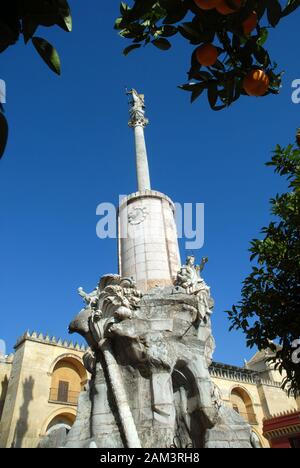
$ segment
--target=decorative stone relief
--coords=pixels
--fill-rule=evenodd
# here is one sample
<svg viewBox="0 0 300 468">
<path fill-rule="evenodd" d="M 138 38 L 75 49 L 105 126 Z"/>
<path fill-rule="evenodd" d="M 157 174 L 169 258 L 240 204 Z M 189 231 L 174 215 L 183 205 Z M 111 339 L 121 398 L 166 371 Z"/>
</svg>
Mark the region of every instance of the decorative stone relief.
<svg viewBox="0 0 300 468">
<path fill-rule="evenodd" d="M 128 220 L 129 224 L 134 225 L 138 225 L 145 221 L 145 220 L 149 213 L 146 207 L 135 207 L 129 212 L 128 216 Z"/>
<path fill-rule="evenodd" d="M 134 89 L 127 94 L 132 96 L 132 103 L 131 101 L 132 106 L 130 110 L 130 117 L 129 126 L 133 128 L 137 126 L 141 126 L 145 127 L 148 125 L 149 121 L 145 116 L 145 99 L 144 95 L 140 94 Z"/>
</svg>

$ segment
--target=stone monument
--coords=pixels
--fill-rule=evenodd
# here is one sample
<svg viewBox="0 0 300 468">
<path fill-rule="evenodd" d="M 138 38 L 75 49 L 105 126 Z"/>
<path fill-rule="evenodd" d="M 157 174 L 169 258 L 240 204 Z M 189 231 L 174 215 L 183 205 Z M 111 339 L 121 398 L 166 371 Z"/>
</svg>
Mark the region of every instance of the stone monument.
<svg viewBox="0 0 300 468">
<path fill-rule="evenodd" d="M 201 265 L 197 265 L 193 256 L 188 257 L 185 265 L 181 266 L 174 214 L 174 205 L 167 196 L 151 189 L 144 130 L 148 122 L 145 116 L 144 97 L 133 90 L 129 93 L 132 97 L 129 124 L 134 130 L 136 145 L 136 161 L 138 180 L 138 191 L 122 201 L 119 212 L 119 275 L 103 275 L 94 291 L 87 293 L 80 287 L 79 292 L 84 301 L 84 307 L 70 325 L 70 332 L 82 335 L 90 347 L 84 358 L 84 363 L 92 377 L 87 389 L 80 396 L 76 422 L 62 445 L 68 448 L 125 448 L 250 448 L 256 445 L 249 425 L 233 410 L 222 403 L 218 389 L 212 382 L 209 372 L 215 345 L 211 327 L 211 316 L 214 305 L 210 290 L 201 275 L 207 259 L 202 260 Z"/>
</svg>

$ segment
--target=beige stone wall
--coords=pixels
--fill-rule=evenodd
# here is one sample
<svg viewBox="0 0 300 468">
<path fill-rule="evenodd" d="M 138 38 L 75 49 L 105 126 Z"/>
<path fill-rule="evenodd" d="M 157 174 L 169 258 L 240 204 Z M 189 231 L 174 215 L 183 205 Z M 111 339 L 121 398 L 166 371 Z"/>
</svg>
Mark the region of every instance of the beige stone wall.
<svg viewBox="0 0 300 468">
<path fill-rule="evenodd" d="M 262 379 L 269 380 L 276 382 L 281 384 L 281 383 L 286 376 L 286 374 L 284 371 L 281 375 L 279 371 L 275 369 L 275 364 L 270 362 L 266 362 L 266 358 L 261 357 L 262 352 L 258 353 L 257 352 L 258 358 L 258 360 L 255 360 L 255 356 L 253 362 L 251 362 L 247 363 L 247 368 L 259 373 Z"/>
<path fill-rule="evenodd" d="M 262 380 L 266 380 L 265 383 L 258 386 L 258 391 L 265 416 L 267 418 L 280 413 L 292 411 L 299 408 L 299 404 L 293 397 L 289 397 L 286 392 L 281 389 L 280 386 L 286 375 L 285 371 L 281 374 L 278 369 L 275 368 L 275 364 L 267 360 L 273 353 L 269 350 L 264 351 L 258 351 L 247 364 L 247 368 L 257 372 Z M 275 385 L 266 383 L 269 381 L 275 383 Z"/>
<path fill-rule="evenodd" d="M 73 405 L 55 403 L 49 402 L 50 390 L 52 383 L 52 375 L 56 362 L 63 357 L 72 359 L 82 366 L 81 361 L 83 352 L 72 349 L 66 349 L 61 346 L 26 340 L 17 348 L 0 425 L 0 447 L 9 447 L 13 446 L 26 448 L 35 447 L 39 444 L 40 437 L 44 435 L 50 422 L 57 416 L 66 414 L 72 416 L 76 415 L 77 407 Z"/>
<path fill-rule="evenodd" d="M 13 358 L 7 359 L 8 358 L 3 358 L 3 359 L 0 363 L 0 421 L 2 414 L 5 400 L 7 392 L 8 384 L 11 372 Z"/>
<path fill-rule="evenodd" d="M 265 417 L 268 418 L 272 416 L 283 412 L 292 411 L 297 409 L 297 402 L 293 397 L 289 397 L 280 387 L 276 387 L 271 385 L 263 384 L 265 385 L 259 385 L 258 389 L 263 408 L 264 408 Z"/>
<path fill-rule="evenodd" d="M 232 391 L 237 388 L 242 389 L 248 395 L 252 402 L 253 412 L 256 416 L 257 424 L 252 424 L 252 427 L 259 437 L 263 447 L 269 448 L 269 444 L 263 436 L 263 423 L 264 415 L 258 391 L 257 386 L 254 384 L 243 382 L 237 382 L 230 380 L 213 377 L 213 380 L 219 389 L 223 400 L 228 406 L 232 408 L 233 406 L 231 398 Z"/>
<path fill-rule="evenodd" d="M 293 410 L 298 408 L 295 398 L 289 397 L 275 382 L 274 385 L 265 383 L 258 385 L 254 383 L 240 382 L 221 378 L 213 377 L 213 380 L 220 390 L 223 401 L 230 407 L 236 406 L 242 414 L 245 408 L 250 416 L 249 420 L 253 429 L 259 436 L 264 448 L 269 448 L 269 443 L 263 436 L 263 420 L 271 415 Z M 252 417 L 252 413 L 255 413 L 256 424 Z M 244 406 L 241 402 L 242 398 L 244 401 Z"/>
</svg>

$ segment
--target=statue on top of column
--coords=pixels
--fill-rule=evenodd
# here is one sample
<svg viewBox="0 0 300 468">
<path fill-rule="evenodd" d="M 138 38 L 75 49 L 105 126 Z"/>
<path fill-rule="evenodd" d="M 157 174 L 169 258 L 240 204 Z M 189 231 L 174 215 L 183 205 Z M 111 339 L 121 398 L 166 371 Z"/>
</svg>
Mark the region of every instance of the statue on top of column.
<svg viewBox="0 0 300 468">
<path fill-rule="evenodd" d="M 149 121 L 146 119 L 145 114 L 145 97 L 143 94 L 139 94 L 135 89 L 130 90 L 132 91 L 127 91 L 127 94 L 132 96 L 132 99 L 130 103 L 132 107 L 131 106 L 130 113 L 131 119 L 129 123 L 130 126 L 133 126 L 139 123 L 139 122 L 143 124 L 143 125 L 147 125 Z"/>
</svg>

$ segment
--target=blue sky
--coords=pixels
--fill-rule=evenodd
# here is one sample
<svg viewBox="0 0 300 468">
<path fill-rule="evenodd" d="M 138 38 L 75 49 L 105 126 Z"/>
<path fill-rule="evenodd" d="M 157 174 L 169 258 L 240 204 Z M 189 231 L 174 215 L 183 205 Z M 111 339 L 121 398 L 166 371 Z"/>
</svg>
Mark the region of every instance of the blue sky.
<svg viewBox="0 0 300 468">
<path fill-rule="evenodd" d="M 254 352 L 245 347 L 245 338 L 238 332 L 228 332 L 229 324 L 224 311 L 240 299 L 241 283 L 250 270 L 248 243 L 269 220 L 268 199 L 285 188 L 285 184 L 264 165 L 276 143 L 284 145 L 294 140 L 295 131 L 299 124 L 300 107 L 291 102 L 291 82 L 300 77 L 295 46 L 298 42 L 298 11 L 270 34 L 269 45 L 275 59 L 286 72 L 281 95 L 262 98 L 243 98 L 228 110 L 217 113 L 210 111 L 205 96 L 190 106 L 188 94 L 176 88 L 185 81 L 193 48 L 179 37 L 170 53 L 164 53 L 150 47 L 123 57 L 121 51 L 128 44 L 118 36 L 112 27 L 118 12 L 119 1 L 100 2 L 95 0 L 77 2 L 71 0 L 74 22 L 74 33 L 67 34 L 60 30 L 43 29 L 38 34 L 51 40 L 60 52 L 63 72 L 60 78 L 50 72 L 30 45 L 26 47 L 21 43 L 1 54 L 0 78 L 7 82 L 7 101 L 6 110 L 10 125 L 10 138 L 5 157 L 0 164 L 0 310 L 1 316 L 0 337 L 6 341 L 10 352 L 19 335 L 29 329 L 67 338 L 67 325 L 83 305 L 76 288 L 93 289 L 101 275 L 117 271 L 117 246 L 115 240 L 99 240 L 96 236 L 96 206 L 102 202 L 117 202 L 119 195 L 136 191 L 133 136 L 127 125 L 128 111 L 125 87 L 134 87 L 146 94 L 147 110 L 151 123 L 146 132 L 153 187 L 167 194 L 176 202 L 202 202 L 206 205 L 205 245 L 197 257 L 208 256 L 210 260 L 204 275 L 212 290 L 216 305 L 213 322 L 217 347 L 215 360 L 239 365 Z"/>
</svg>

